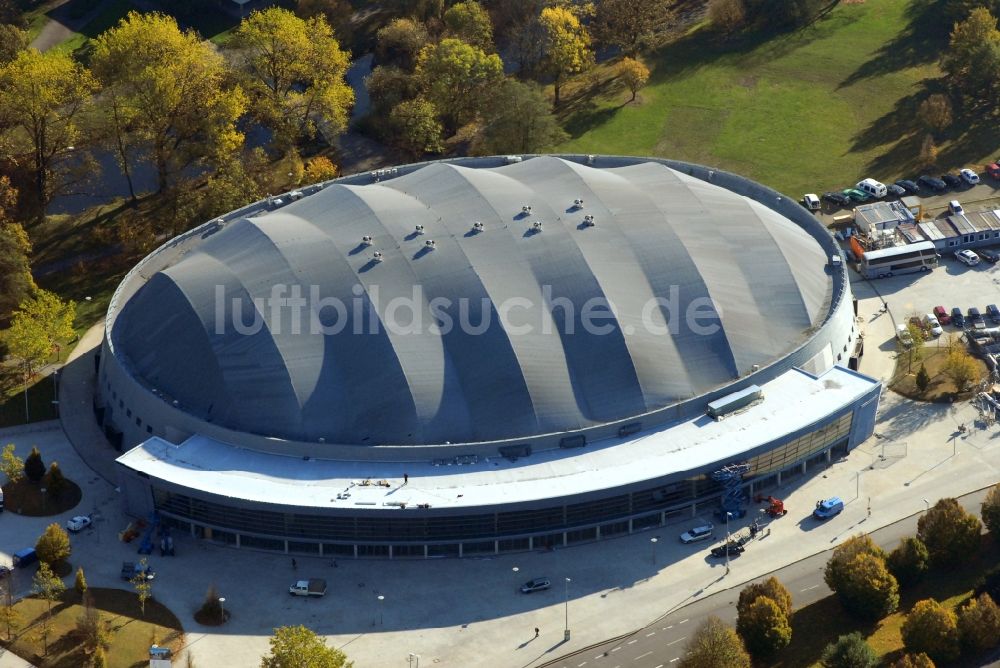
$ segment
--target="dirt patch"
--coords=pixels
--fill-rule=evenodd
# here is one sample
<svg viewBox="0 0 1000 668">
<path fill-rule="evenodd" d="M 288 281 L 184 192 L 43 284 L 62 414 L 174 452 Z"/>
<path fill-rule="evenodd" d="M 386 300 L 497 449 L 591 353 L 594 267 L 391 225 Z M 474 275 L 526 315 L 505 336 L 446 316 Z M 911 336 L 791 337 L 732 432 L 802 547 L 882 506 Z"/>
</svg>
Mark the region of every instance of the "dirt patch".
<svg viewBox="0 0 1000 668">
<path fill-rule="evenodd" d="M 77 506 L 82 498 L 82 492 L 78 485 L 69 479 L 64 479 L 64 486 L 56 495 L 48 490 L 43 494 L 41 484 L 32 483 L 27 478 L 23 478 L 17 482 L 3 485 L 4 501 L 4 507 L 9 511 L 28 516 L 36 517 L 53 516 L 63 513 Z"/>
<path fill-rule="evenodd" d="M 934 348 L 925 346 L 922 362 L 931 378 L 930 385 L 925 393 L 921 393 L 916 385 L 916 375 L 919 370 L 921 362 L 914 362 L 908 370 L 905 356 L 901 355 L 897 358 L 897 367 L 893 379 L 890 384 L 890 389 L 910 399 L 917 401 L 944 403 L 969 399 L 974 393 L 973 389 L 959 394 L 953 382 L 942 372 L 948 352 L 946 347 Z M 980 378 L 989 376 L 989 370 L 981 359 L 973 357 L 979 369 Z"/>
</svg>

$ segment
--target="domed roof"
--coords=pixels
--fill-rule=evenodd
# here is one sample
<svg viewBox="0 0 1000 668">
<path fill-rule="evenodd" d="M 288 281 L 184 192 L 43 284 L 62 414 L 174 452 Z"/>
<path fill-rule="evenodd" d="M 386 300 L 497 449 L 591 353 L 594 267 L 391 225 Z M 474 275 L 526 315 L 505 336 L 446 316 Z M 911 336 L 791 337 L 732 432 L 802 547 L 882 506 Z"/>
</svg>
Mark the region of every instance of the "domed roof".
<svg viewBox="0 0 1000 668">
<path fill-rule="evenodd" d="M 572 430 L 635 416 L 715 389 L 796 349 L 825 318 L 833 289 L 822 247 L 796 224 L 757 202 L 651 161 L 613 168 L 595 168 L 554 157 L 539 157 L 491 169 L 432 162 L 400 177 L 368 185 L 333 184 L 283 208 L 231 222 L 149 280 L 125 304 L 111 328 L 116 353 L 135 377 L 177 400 L 184 410 L 230 429 L 290 439 L 366 445 L 481 442 Z"/>
</svg>

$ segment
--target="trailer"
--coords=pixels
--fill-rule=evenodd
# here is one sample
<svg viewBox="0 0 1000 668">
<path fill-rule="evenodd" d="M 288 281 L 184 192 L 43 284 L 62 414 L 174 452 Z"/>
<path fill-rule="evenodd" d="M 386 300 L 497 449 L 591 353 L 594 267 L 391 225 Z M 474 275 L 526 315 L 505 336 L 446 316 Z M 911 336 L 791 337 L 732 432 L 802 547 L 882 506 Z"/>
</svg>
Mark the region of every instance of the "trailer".
<svg viewBox="0 0 1000 668">
<path fill-rule="evenodd" d="M 748 407 L 758 401 L 763 399 L 763 391 L 758 385 L 752 385 L 742 390 L 728 395 L 709 403 L 707 407 L 706 414 L 717 421 L 722 419 L 727 415 Z"/>
</svg>

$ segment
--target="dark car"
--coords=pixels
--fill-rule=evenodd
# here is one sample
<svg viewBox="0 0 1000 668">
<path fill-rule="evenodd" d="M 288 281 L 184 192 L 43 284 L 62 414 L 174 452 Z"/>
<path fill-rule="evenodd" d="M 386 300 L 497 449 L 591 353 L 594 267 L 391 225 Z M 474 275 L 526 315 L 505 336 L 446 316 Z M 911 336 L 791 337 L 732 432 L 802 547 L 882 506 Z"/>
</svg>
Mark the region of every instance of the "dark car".
<svg viewBox="0 0 1000 668">
<path fill-rule="evenodd" d="M 901 186 L 896 184 L 891 184 L 887 186 L 887 192 L 891 195 L 898 197 L 904 196 L 907 192 L 907 190 Z"/>
<path fill-rule="evenodd" d="M 954 188 L 959 187 L 963 184 L 963 180 L 958 176 L 951 174 L 941 174 L 940 179 L 946 183 L 948 187 Z"/>
<path fill-rule="evenodd" d="M 920 190 L 919 186 L 914 181 L 907 179 L 901 179 L 894 184 L 904 189 L 907 193 L 912 194 L 918 194 Z"/>
<path fill-rule="evenodd" d="M 932 190 L 940 192 L 947 189 L 947 185 L 943 180 L 927 175 L 922 175 L 918 180 L 918 184 Z"/>
<path fill-rule="evenodd" d="M 964 329 L 965 325 L 965 318 L 960 307 L 954 307 L 951 312 L 951 324 L 959 329 Z"/>
<path fill-rule="evenodd" d="M 991 263 L 997 263 L 1000 259 L 1000 253 L 995 250 L 991 249 L 983 249 L 976 251 L 979 256 L 984 260 Z"/>
<path fill-rule="evenodd" d="M 733 542 L 729 542 L 711 549 L 711 555 L 714 557 L 724 557 L 728 554 L 729 557 L 737 556 L 745 551 L 743 545 Z"/>
<path fill-rule="evenodd" d="M 1000 324 L 1000 309 L 994 304 L 989 304 L 986 308 L 987 313 L 989 317 L 994 324 Z"/>
<path fill-rule="evenodd" d="M 986 322 L 977 307 L 969 307 L 967 314 L 967 320 L 972 328 L 977 329 L 977 330 L 986 328 Z"/>
<path fill-rule="evenodd" d="M 850 197 L 840 192 L 832 191 L 823 194 L 822 199 L 840 207 L 844 207 L 850 205 L 851 201 Z"/>
<path fill-rule="evenodd" d="M 526 594 L 549 589 L 551 585 L 550 579 L 542 577 L 543 578 L 535 578 L 525 583 L 520 587 L 520 591 Z"/>
</svg>

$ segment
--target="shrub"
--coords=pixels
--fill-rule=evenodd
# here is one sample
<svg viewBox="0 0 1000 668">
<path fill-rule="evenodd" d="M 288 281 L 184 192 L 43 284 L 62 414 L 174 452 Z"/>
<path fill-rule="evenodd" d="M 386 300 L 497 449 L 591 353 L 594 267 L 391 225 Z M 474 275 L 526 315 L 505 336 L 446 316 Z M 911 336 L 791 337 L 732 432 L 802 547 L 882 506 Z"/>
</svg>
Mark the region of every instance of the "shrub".
<svg viewBox="0 0 1000 668">
<path fill-rule="evenodd" d="M 906 653 L 902 657 L 893 663 L 891 668 L 935 668 L 934 662 L 924 653 Z"/>
<path fill-rule="evenodd" d="M 31 482 L 36 484 L 40 482 L 45 475 L 46 469 L 39 451 L 37 447 L 33 447 L 24 463 L 24 471 L 25 475 Z"/>
<path fill-rule="evenodd" d="M 948 567 L 955 563 L 963 561 L 977 552 L 980 545 L 981 525 L 980 520 L 963 509 L 955 498 L 942 498 L 932 508 L 919 518 L 917 536 L 927 547 L 931 564 L 936 567 Z"/>
<path fill-rule="evenodd" d="M 917 582 L 927 570 L 929 557 L 927 548 L 919 538 L 913 537 L 908 537 L 889 554 L 886 563 L 890 571 L 900 584 L 906 586 Z"/>
<path fill-rule="evenodd" d="M 75 577 L 74 588 L 81 596 L 85 595 L 88 587 L 82 566 L 77 569 Z"/>
<path fill-rule="evenodd" d="M 792 631 L 786 616 L 778 603 L 766 596 L 760 596 L 751 603 L 737 619 L 737 632 L 743 639 L 748 651 L 755 657 L 760 658 L 770 657 L 790 643 Z"/>
<path fill-rule="evenodd" d="M 686 647 L 684 655 L 679 664 L 679 668 L 717 668 L 721 666 L 728 668 L 750 668 L 751 662 L 742 641 L 732 628 L 723 623 L 718 617 L 710 616 L 695 631 Z"/>
<path fill-rule="evenodd" d="M 62 473 L 60 468 L 58 462 L 54 461 L 50 464 L 48 471 L 45 475 L 42 482 L 48 493 L 57 498 L 67 486 L 65 478 Z"/>
<path fill-rule="evenodd" d="M 1000 604 L 1000 565 L 990 569 L 978 580 L 974 589 L 974 595 L 978 596 L 984 593 L 988 594 L 996 603 Z"/>
<path fill-rule="evenodd" d="M 36 543 L 35 549 L 39 560 L 50 565 L 57 564 L 66 560 L 71 555 L 71 546 L 68 534 L 58 523 L 52 523 L 45 530 Z"/>
<path fill-rule="evenodd" d="M 958 627 L 963 644 L 974 652 L 981 652 L 1000 643 L 1000 608 L 991 597 L 982 593 L 978 597 L 972 598 L 958 611 Z"/>
<path fill-rule="evenodd" d="M 875 668 L 879 662 L 879 657 L 858 631 L 849 634 L 840 636 L 836 641 L 827 645 L 824 650 L 821 659 L 822 665 L 826 668 Z"/>
<path fill-rule="evenodd" d="M 951 662 L 959 656 L 959 635 L 956 614 L 933 599 L 926 599 L 916 603 L 904 622 L 901 631 L 903 641 L 908 651 L 916 653 L 924 652 L 935 662 Z"/>
</svg>

